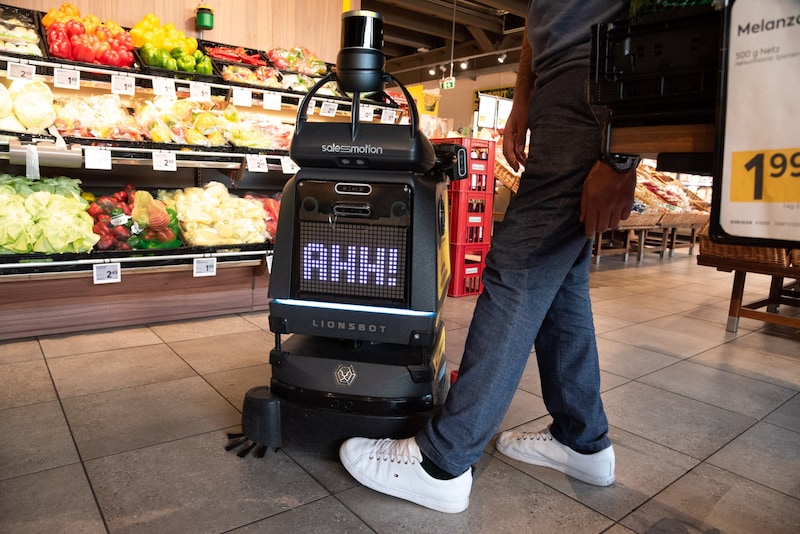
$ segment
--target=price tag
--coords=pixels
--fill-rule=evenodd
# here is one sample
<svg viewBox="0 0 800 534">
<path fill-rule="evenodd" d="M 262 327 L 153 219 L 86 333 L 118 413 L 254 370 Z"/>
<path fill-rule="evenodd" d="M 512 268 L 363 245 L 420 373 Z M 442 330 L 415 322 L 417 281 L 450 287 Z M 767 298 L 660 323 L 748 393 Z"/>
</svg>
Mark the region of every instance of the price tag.
<svg viewBox="0 0 800 534">
<path fill-rule="evenodd" d="M 338 104 L 334 102 L 329 101 L 325 101 L 321 103 L 320 112 L 320 116 L 329 117 L 335 117 L 338 108 Z"/>
<path fill-rule="evenodd" d="M 800 202 L 800 148 L 794 149 L 734 152 L 731 156 L 731 202 L 751 202 L 755 201 L 774 202 L 786 202 L 795 203 Z"/>
<path fill-rule="evenodd" d="M 175 96 L 176 93 L 175 80 L 171 78 L 165 78 L 155 77 L 152 81 L 153 87 L 153 91 L 156 96 L 165 96 L 170 97 Z"/>
<path fill-rule="evenodd" d="M 21 80 L 30 81 L 34 79 L 35 75 L 35 67 L 32 65 L 13 62 L 9 62 L 7 65 L 7 78 L 11 80 L 19 79 Z"/>
<path fill-rule="evenodd" d="M 272 92 L 264 92 L 263 95 L 263 109 L 277 111 L 281 111 L 281 94 Z"/>
<path fill-rule="evenodd" d="M 54 68 L 54 87 L 77 90 L 80 89 L 80 71 L 60 68 Z"/>
<path fill-rule="evenodd" d="M 117 283 L 121 282 L 121 269 L 119 263 L 102 263 L 102 264 L 93 264 L 93 283 L 96 284 Z"/>
<path fill-rule="evenodd" d="M 363 122 L 372 122 L 374 118 L 374 114 L 375 108 L 372 106 L 360 106 L 359 111 L 359 120 Z"/>
<path fill-rule="evenodd" d="M 395 122 L 397 115 L 395 109 L 383 109 L 381 115 L 380 122 L 386 124 L 386 123 L 391 124 Z"/>
<path fill-rule="evenodd" d="M 246 157 L 247 170 L 251 172 L 256 172 L 265 173 L 269 172 L 267 159 L 265 155 L 251 154 L 247 154 Z"/>
<path fill-rule="evenodd" d="M 159 152 L 157 151 L 152 153 L 152 164 L 153 170 L 162 171 L 177 171 L 177 165 L 176 154 L 173 152 Z"/>
<path fill-rule="evenodd" d="M 307 108 L 307 115 L 309 116 L 313 115 L 317 105 L 317 101 L 313 98 L 309 103 L 309 104 Z"/>
<path fill-rule="evenodd" d="M 111 157 L 111 151 L 105 148 L 87 147 L 84 150 L 84 166 L 86 169 L 111 170 L 112 166 Z"/>
<path fill-rule="evenodd" d="M 252 92 L 250 89 L 241 87 L 233 87 L 232 101 L 235 106 L 246 107 L 252 107 Z"/>
<path fill-rule="evenodd" d="M 135 92 L 135 79 L 128 76 L 112 75 L 111 80 L 111 92 L 115 94 L 128 95 L 134 96 Z"/>
<path fill-rule="evenodd" d="M 190 82 L 190 99 L 196 101 L 206 101 L 210 100 L 211 92 L 210 86 L 208 84 L 199 82 Z"/>
<path fill-rule="evenodd" d="M 300 168 L 290 157 L 286 156 L 282 156 L 280 159 L 281 163 L 281 167 L 284 174 L 294 174 L 298 172 Z"/>
<path fill-rule="evenodd" d="M 715 169 L 714 180 L 719 209 L 712 210 L 712 226 L 733 243 L 742 242 L 752 245 L 768 240 L 800 243 L 800 124 L 796 119 L 797 88 L 800 84 L 800 43 L 796 29 L 788 24 L 797 16 L 797 3 L 780 0 L 739 0 L 729 3 L 728 14 L 727 56 L 724 64 L 725 76 L 722 123 L 724 127 L 722 143 L 717 146 L 719 168 Z"/>
<path fill-rule="evenodd" d="M 216 275 L 217 260 L 213 257 L 209 258 L 195 258 L 193 261 L 193 277 L 207 277 Z"/>
</svg>

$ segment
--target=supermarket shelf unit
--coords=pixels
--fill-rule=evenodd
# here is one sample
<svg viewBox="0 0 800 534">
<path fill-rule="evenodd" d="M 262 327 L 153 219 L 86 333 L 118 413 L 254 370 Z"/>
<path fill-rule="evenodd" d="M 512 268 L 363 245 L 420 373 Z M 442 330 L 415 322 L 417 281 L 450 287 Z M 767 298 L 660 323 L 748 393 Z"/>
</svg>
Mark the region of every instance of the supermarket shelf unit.
<svg viewBox="0 0 800 534">
<path fill-rule="evenodd" d="M 268 264 L 271 259 L 270 243 L 256 245 L 204 247 L 187 247 L 165 251 L 143 251 L 46 255 L 0 255 L 0 340 L 167 321 L 268 309 Z M 297 170 L 286 151 L 231 147 L 222 149 L 93 139 L 61 139 L 53 128 L 50 134 L 36 135 L 7 133 L 10 140 L 0 145 L 0 172 L 25 174 L 26 151 L 31 144 L 37 146 L 42 176 L 61 175 L 76 177 L 93 187 L 117 190 L 127 181 L 136 180 L 137 186 L 148 189 L 204 185 L 212 180 L 232 183 L 234 187 L 280 192 L 286 179 Z M 54 90 L 55 94 L 70 92 L 83 96 L 112 93 L 116 77 L 133 78 L 135 94 L 153 95 L 155 76 L 88 65 L 63 64 L 57 60 L 0 54 L 0 71 L 23 65 L 39 79 L 53 86 L 56 69 L 69 69 L 79 73 L 80 87 Z M 252 107 L 286 122 L 294 122 L 296 109 L 305 94 L 251 87 Z M 234 87 L 220 83 L 174 78 L 176 93 L 190 95 L 196 82 L 211 95 L 230 98 Z M 88 151 L 107 150 L 112 170 L 86 169 Z M 155 171 L 154 162 L 156 153 L 174 155 L 174 172 Z M 336 114 L 323 120 L 344 120 L 350 111 L 349 100 L 329 98 L 336 103 Z M 100 283 L 97 265 L 117 271 L 115 283 Z M 212 276 L 197 267 L 213 265 Z M 315 99 L 318 106 L 329 99 L 323 96 Z M 376 107 L 390 107 L 376 102 Z"/>
</svg>

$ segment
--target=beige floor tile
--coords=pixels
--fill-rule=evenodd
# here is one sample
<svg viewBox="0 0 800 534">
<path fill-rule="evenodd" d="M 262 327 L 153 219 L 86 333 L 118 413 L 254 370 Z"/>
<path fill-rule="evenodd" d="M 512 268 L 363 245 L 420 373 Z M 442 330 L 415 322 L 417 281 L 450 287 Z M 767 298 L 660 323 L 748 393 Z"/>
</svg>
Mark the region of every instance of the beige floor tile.
<svg viewBox="0 0 800 534">
<path fill-rule="evenodd" d="M 651 326 L 653 322 L 646 324 L 639 324 L 619 329 L 603 334 L 603 338 L 634 345 L 638 348 L 664 354 L 678 358 L 686 358 L 720 345 L 721 342 L 712 338 L 703 338 L 686 335 L 676 336 L 674 331 Z"/>
<path fill-rule="evenodd" d="M 796 432 L 765 423 L 758 423 L 728 444 L 708 459 L 708 463 L 796 498 L 800 498 L 800 486 L 798 482 L 800 478 L 800 434 Z"/>
<path fill-rule="evenodd" d="M 111 532 L 145 533 L 164 532 L 225 532 L 325 497 L 328 493 L 284 453 L 275 453 L 263 458 L 239 458 L 224 450 L 225 439 L 223 432 L 212 432 L 147 447 L 87 462 L 86 467 L 99 503 Z"/>
<path fill-rule="evenodd" d="M 338 498 L 374 531 L 384 534 L 405 534 L 411 532 L 468 532 L 472 533 L 541 532 L 600 533 L 612 524 L 609 519 L 497 459 L 486 455 L 477 465 L 473 477 L 473 485 L 469 508 L 461 514 L 444 514 L 384 495 L 360 486 L 337 494 Z"/>
<path fill-rule="evenodd" d="M 53 401 L 0 410 L 0 481 L 80 462 L 78 455 L 60 406 L 57 401 Z"/>
<path fill-rule="evenodd" d="M 754 423 L 755 419 L 741 415 L 650 386 L 634 382 L 630 382 L 603 394 L 603 400 L 610 424 L 627 431 L 698 459 L 704 459 L 715 452 Z"/>
<path fill-rule="evenodd" d="M 650 385 L 744 415 L 758 419 L 763 418 L 795 395 L 797 391 L 762 381 L 691 362 L 682 361 L 638 379 L 641 382 Z"/>
<path fill-rule="evenodd" d="M 10 363 L 33 360 L 42 359 L 43 355 L 38 340 L 32 339 L 27 339 L 23 340 L 18 340 L 0 341 L 0 365 Z"/>
<path fill-rule="evenodd" d="M 104 351 L 56 358 L 49 361 L 49 368 L 61 398 L 67 398 L 183 378 L 194 376 L 194 371 L 166 345 L 160 344 L 108 351 Z"/>
<path fill-rule="evenodd" d="M 713 367 L 784 387 L 800 391 L 800 363 L 794 359 L 755 350 L 737 345 L 734 341 L 707 351 L 691 358 L 690 361 Z"/>
<path fill-rule="evenodd" d="M 150 328 L 159 338 L 168 343 L 174 341 L 188 340 L 249 331 L 259 329 L 254 323 L 242 317 L 235 315 L 226 316 L 150 324 Z"/>
<path fill-rule="evenodd" d="M 367 534 L 375 532 L 365 525 L 359 518 L 333 497 L 327 497 L 249 525 L 241 528 L 230 531 L 230 534 L 260 534 L 268 532 L 283 533 L 301 532 L 306 533 L 323 532 L 327 534 L 353 534 L 362 533 Z"/>
<path fill-rule="evenodd" d="M 620 522 L 625 526 L 637 532 L 757 533 L 784 534 L 795 534 L 800 528 L 800 510 L 797 500 L 733 474 L 706 464 L 702 464 Z"/>
<path fill-rule="evenodd" d="M 95 352 L 129 348 L 155 344 L 163 342 L 147 327 L 141 326 L 139 327 L 131 327 L 93 331 L 82 333 L 47 336 L 39 339 L 45 358 L 50 358 Z"/>
<path fill-rule="evenodd" d="M 48 532 L 102 534 L 107 532 L 82 466 L 78 464 L 73 464 L 0 482 L 0 532 L 19 534 L 37 534 Z"/>
<path fill-rule="evenodd" d="M 0 365 L 0 410 L 8 408 L 56 400 L 56 393 L 45 363 L 42 359 Z"/>
<path fill-rule="evenodd" d="M 763 421 L 795 432 L 800 433 L 800 395 L 795 395 L 793 398 L 780 407 L 763 419 Z"/>
<path fill-rule="evenodd" d="M 205 374 L 269 363 L 269 352 L 274 348 L 274 337 L 269 333 L 259 329 L 254 329 L 242 332 L 218 335 L 211 337 L 170 342 L 169 346 L 199 374 Z"/>
<path fill-rule="evenodd" d="M 679 358 L 662 353 L 637 347 L 635 339 L 626 339 L 625 343 L 606 338 L 605 334 L 597 338 L 600 366 L 601 370 L 627 378 L 634 379 L 677 362 Z"/>
<path fill-rule="evenodd" d="M 245 395 L 251 388 L 265 385 L 269 386 L 271 375 L 271 368 L 268 364 L 256 365 L 258 366 L 240 368 L 214 373 L 210 373 L 203 376 L 206 381 L 235 407 L 241 410 Z"/>
<path fill-rule="evenodd" d="M 81 455 L 85 459 L 92 459 L 229 427 L 240 424 L 242 415 L 200 377 L 194 377 L 76 397 L 63 400 L 64 408 Z"/>
<path fill-rule="evenodd" d="M 699 461 L 686 455 L 619 429 L 612 427 L 609 432 L 615 452 L 616 467 L 615 472 L 616 480 L 611 487 L 596 487 L 580 482 L 552 469 L 526 464 L 506 457 L 496 450 L 492 450 L 493 455 L 548 485 L 605 515 L 618 520 L 637 508 L 697 465 Z M 546 421 L 536 421 L 520 427 L 521 431 L 538 431 L 545 427 Z"/>
</svg>

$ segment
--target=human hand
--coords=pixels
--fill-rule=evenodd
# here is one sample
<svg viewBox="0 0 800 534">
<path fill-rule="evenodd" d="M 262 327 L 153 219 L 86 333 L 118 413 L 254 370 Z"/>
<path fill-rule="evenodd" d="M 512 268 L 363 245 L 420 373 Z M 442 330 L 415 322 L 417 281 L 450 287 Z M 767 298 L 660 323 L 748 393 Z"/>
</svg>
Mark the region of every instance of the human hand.
<svg viewBox="0 0 800 534">
<path fill-rule="evenodd" d="M 600 233 L 616 228 L 621 220 L 626 220 L 629 216 L 633 207 L 636 182 L 636 171 L 632 169 L 626 173 L 620 174 L 603 162 L 597 161 L 590 171 L 583 185 L 581 201 L 581 214 L 580 219 L 584 224 L 586 237 L 594 237 L 596 233 Z"/>
<path fill-rule="evenodd" d="M 527 131 L 527 106 L 519 105 L 514 105 L 506 122 L 502 142 L 503 155 L 508 163 L 515 172 L 526 162 L 525 144 Z"/>
</svg>

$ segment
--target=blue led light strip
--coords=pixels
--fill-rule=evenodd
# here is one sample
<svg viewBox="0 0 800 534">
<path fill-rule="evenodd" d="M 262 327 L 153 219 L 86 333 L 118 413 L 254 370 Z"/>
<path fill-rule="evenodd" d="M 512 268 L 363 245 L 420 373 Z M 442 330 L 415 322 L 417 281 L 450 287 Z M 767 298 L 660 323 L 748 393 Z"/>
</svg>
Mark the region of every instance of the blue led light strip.
<svg viewBox="0 0 800 534">
<path fill-rule="evenodd" d="M 391 315 L 422 317 L 434 317 L 436 313 L 432 312 L 390 308 L 338 303 L 299 300 L 293 299 L 274 299 L 273 301 L 281 305 L 301 306 L 322 309 L 329 309 L 370 313 L 379 313 Z"/>
</svg>

